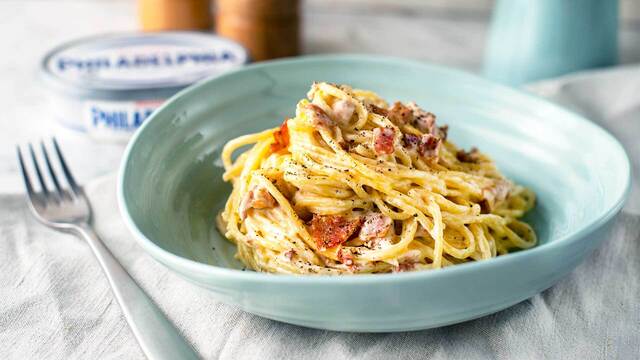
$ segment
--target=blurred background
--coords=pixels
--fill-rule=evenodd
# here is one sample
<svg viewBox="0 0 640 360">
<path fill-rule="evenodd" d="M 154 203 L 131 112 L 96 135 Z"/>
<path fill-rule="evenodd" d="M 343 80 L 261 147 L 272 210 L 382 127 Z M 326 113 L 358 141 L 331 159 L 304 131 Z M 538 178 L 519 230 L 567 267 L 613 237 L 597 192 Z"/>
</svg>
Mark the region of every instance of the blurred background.
<svg viewBox="0 0 640 360">
<path fill-rule="evenodd" d="M 14 143 L 40 138 L 52 133 L 51 108 L 46 104 L 49 94 L 43 86 L 39 75 L 44 56 L 57 46 L 83 37 L 111 33 L 168 30 L 192 30 L 221 35 L 235 40 L 248 49 L 251 57 L 256 61 L 285 56 L 330 53 L 356 53 L 379 54 L 427 61 L 476 73 L 512 86 L 520 87 L 531 82 L 584 70 L 640 63 L 640 0 L 366 0 L 21 0 L 0 0 L 0 44 L 3 50 L 0 59 L 0 107 L 4 110 L 0 122 L 0 167 L 0 189 L 11 192 L 21 190 L 15 162 Z M 69 155 L 83 180 L 115 171 L 124 144 L 103 142 L 86 137 L 73 137 L 66 141 L 85 150 Z"/>
<path fill-rule="evenodd" d="M 301 50 L 304 54 L 354 52 L 392 55 L 430 61 L 458 67 L 473 71 L 480 71 L 493 10 L 496 2 L 492 0 L 301 0 L 302 35 Z M 19 50 L 21 59 L 31 59 L 30 65 L 37 67 L 40 57 L 54 45 L 79 37 L 117 31 L 134 31 L 142 29 L 136 0 L 0 0 L 0 37 L 4 48 Z M 619 36 L 621 63 L 640 62 L 640 0 L 619 0 L 620 31 Z M 15 70 L 28 68 L 15 62 L 16 56 L 5 56 L 0 60 L 3 71 L 10 67 Z M 147 3 L 186 2 L 190 0 L 148 0 Z M 587 3 L 583 0 L 567 0 L 559 2 Z M 618 2 L 615 0 L 598 0 L 602 3 Z"/>
</svg>

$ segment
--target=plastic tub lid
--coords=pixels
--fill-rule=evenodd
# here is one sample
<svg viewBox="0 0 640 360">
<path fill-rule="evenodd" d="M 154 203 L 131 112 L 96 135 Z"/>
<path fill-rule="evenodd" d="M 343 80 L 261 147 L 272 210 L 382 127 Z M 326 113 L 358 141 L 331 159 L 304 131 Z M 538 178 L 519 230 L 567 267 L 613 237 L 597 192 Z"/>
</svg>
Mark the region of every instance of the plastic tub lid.
<svg viewBox="0 0 640 360">
<path fill-rule="evenodd" d="M 188 32 L 154 32 L 150 33 L 132 33 L 105 35 L 85 38 L 64 44 L 50 51 L 42 61 L 42 74 L 48 86 L 69 96 L 111 99 L 142 99 L 169 96 L 181 89 L 200 80 L 241 66 L 249 61 L 247 51 L 240 45 L 228 39 L 206 33 Z"/>
</svg>

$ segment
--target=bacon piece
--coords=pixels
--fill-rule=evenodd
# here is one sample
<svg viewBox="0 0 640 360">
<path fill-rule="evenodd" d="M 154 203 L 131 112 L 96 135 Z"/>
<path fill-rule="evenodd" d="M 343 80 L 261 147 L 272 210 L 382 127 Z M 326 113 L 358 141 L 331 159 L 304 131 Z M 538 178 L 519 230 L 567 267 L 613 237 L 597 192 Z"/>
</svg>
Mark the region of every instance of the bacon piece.
<svg viewBox="0 0 640 360">
<path fill-rule="evenodd" d="M 305 107 L 306 114 L 309 116 L 314 126 L 330 127 L 335 126 L 335 124 L 322 108 L 314 104 L 307 104 Z"/>
<path fill-rule="evenodd" d="M 337 256 L 339 261 L 344 264 L 348 266 L 353 266 L 354 264 L 354 259 L 352 253 L 348 250 L 342 248 L 338 250 Z"/>
<path fill-rule="evenodd" d="M 256 187 L 253 191 L 253 196 L 252 207 L 257 209 L 274 208 L 277 204 L 275 199 L 268 191 L 268 190 L 262 187 Z"/>
<path fill-rule="evenodd" d="M 415 264 L 419 262 L 422 258 L 422 253 L 418 250 L 410 250 L 398 257 L 398 265 L 393 267 L 393 272 L 404 272 L 413 270 L 415 268 Z"/>
<path fill-rule="evenodd" d="M 387 216 L 380 213 L 375 212 L 371 212 L 366 215 L 361 229 L 359 235 L 362 240 L 370 240 L 376 238 L 381 238 L 385 236 L 388 232 L 391 227 L 392 223 L 392 219 Z"/>
<path fill-rule="evenodd" d="M 472 147 L 470 151 L 461 150 L 457 151 L 456 156 L 457 159 L 462 162 L 469 163 L 478 163 L 480 160 L 479 152 L 477 148 L 473 147 Z"/>
<path fill-rule="evenodd" d="M 412 110 L 413 119 L 412 119 L 415 126 L 422 132 L 428 134 L 435 134 L 435 127 L 436 117 L 433 113 L 425 111 L 421 108 L 414 102 L 410 102 L 406 106 Z"/>
<path fill-rule="evenodd" d="M 341 124 L 346 125 L 349 121 L 353 115 L 355 111 L 355 105 L 351 101 L 343 100 L 339 100 L 334 102 L 332 106 L 334 120 Z"/>
<path fill-rule="evenodd" d="M 374 144 L 374 149 L 377 154 L 391 154 L 394 152 L 393 139 L 394 141 L 395 130 L 392 128 L 376 128 L 373 130 Z"/>
<path fill-rule="evenodd" d="M 274 141 L 271 145 L 271 151 L 276 152 L 289 146 L 290 140 L 287 122 L 287 119 L 285 119 L 278 130 L 273 133 Z"/>
<path fill-rule="evenodd" d="M 415 250 L 410 250 L 406 252 L 398 257 L 398 261 L 401 263 L 414 262 L 412 263 L 419 262 L 422 258 L 422 254 L 420 250 L 414 249 Z"/>
<path fill-rule="evenodd" d="M 423 157 L 432 158 L 437 158 L 439 154 L 439 150 L 441 146 L 442 139 L 430 134 L 425 134 L 420 137 L 416 135 L 410 134 L 404 134 L 403 139 L 403 143 L 406 148 L 410 150 L 417 150 L 418 154 Z"/>
<path fill-rule="evenodd" d="M 269 192 L 265 188 L 256 186 L 249 191 L 245 196 L 241 202 L 239 209 L 239 213 L 242 220 L 246 218 L 248 210 L 252 208 L 257 209 L 263 209 L 272 208 L 276 206 L 277 202 Z"/>
<path fill-rule="evenodd" d="M 284 256 L 290 261 L 292 261 L 293 257 L 296 253 L 297 252 L 293 249 L 290 249 L 284 253 Z"/>
<path fill-rule="evenodd" d="M 412 149 L 416 149 L 420 142 L 421 137 L 413 134 L 404 134 L 403 137 L 403 143 L 406 148 Z"/>
<path fill-rule="evenodd" d="M 314 214 L 311 222 L 310 231 L 319 249 L 324 250 L 341 244 L 347 241 L 351 235 L 357 231 L 361 225 L 362 220 L 359 218 L 350 219 L 344 216 L 336 215 L 318 215 Z"/>
<path fill-rule="evenodd" d="M 382 116 L 386 117 L 396 125 L 400 125 L 407 124 L 412 122 L 414 118 L 413 112 L 411 108 L 405 105 L 400 102 L 395 102 L 390 108 L 386 109 L 377 106 L 373 104 L 369 104 L 367 107 L 369 111 Z"/>
<path fill-rule="evenodd" d="M 421 114 L 415 118 L 415 124 L 418 129 L 424 133 L 428 134 L 432 134 L 434 131 L 436 118 L 434 114 L 427 112 L 428 113 Z"/>
<path fill-rule="evenodd" d="M 415 263 L 402 263 L 397 266 L 393 266 L 392 271 L 395 273 L 401 272 L 405 272 L 412 271 L 415 267 Z"/>
<path fill-rule="evenodd" d="M 418 152 L 421 156 L 426 157 L 433 158 L 437 158 L 439 153 L 439 149 L 441 145 L 441 139 L 433 135 L 429 134 L 426 134 L 421 137 L 420 142 L 418 146 Z"/>
<path fill-rule="evenodd" d="M 410 107 L 406 106 L 400 102 L 395 102 L 392 107 L 387 110 L 388 114 L 387 116 L 394 124 L 399 125 L 408 124 L 414 120 L 414 115 L 412 110 Z"/>
<path fill-rule="evenodd" d="M 378 115 L 385 116 L 385 117 L 388 116 L 388 110 L 377 106 L 378 105 L 372 104 L 368 104 L 367 107 L 368 111 Z"/>
<path fill-rule="evenodd" d="M 495 208 L 497 204 L 505 200 L 508 196 L 512 188 L 512 184 L 508 181 L 500 179 L 496 180 L 494 185 L 490 187 L 482 189 L 482 193 L 483 199 L 479 202 L 481 209 L 483 213 L 489 213 Z"/>
</svg>

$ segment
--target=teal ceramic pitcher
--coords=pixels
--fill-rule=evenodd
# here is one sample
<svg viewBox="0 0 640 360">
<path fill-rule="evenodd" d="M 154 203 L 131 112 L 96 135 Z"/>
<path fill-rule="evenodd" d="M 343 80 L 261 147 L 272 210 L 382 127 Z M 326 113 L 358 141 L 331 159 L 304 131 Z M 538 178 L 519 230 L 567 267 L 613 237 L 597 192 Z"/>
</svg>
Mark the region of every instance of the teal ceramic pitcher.
<svg viewBox="0 0 640 360">
<path fill-rule="evenodd" d="M 618 45 L 618 0 L 497 0 L 485 56 L 484 72 L 487 77 L 510 85 L 517 85 L 535 80 L 557 76 L 579 70 L 597 67 L 611 66 L 617 63 Z"/>
</svg>

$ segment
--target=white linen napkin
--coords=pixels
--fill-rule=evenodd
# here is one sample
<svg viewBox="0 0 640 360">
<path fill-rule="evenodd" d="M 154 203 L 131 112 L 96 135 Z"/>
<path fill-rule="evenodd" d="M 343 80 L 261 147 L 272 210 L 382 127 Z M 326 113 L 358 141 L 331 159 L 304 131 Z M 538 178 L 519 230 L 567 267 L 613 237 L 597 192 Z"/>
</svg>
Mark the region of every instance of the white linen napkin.
<svg viewBox="0 0 640 360">
<path fill-rule="evenodd" d="M 632 199 L 618 219 L 612 236 L 569 276 L 547 291 L 504 311 L 479 319 L 442 328 L 408 333 L 364 334 L 322 331 L 293 326 L 258 317 L 213 300 L 208 292 L 182 280 L 147 255 L 137 246 L 120 217 L 116 204 L 115 177 L 111 176 L 89 183 L 85 190 L 94 207 L 96 229 L 113 253 L 188 339 L 204 359 L 363 359 L 530 358 L 638 358 L 640 351 L 640 199 L 636 178 Z M 0 359 L 143 359 L 142 355 L 111 293 L 107 282 L 85 243 L 71 236 L 55 232 L 37 223 L 28 211 L 23 196 L 7 195 L 0 198 Z M 640 85 L 640 67 L 623 69 L 562 79 L 537 85 L 529 89 L 575 108 L 608 128 L 624 142 L 637 170 L 639 162 L 638 143 L 632 139 L 640 133 L 640 98 L 637 89 Z"/>
</svg>

